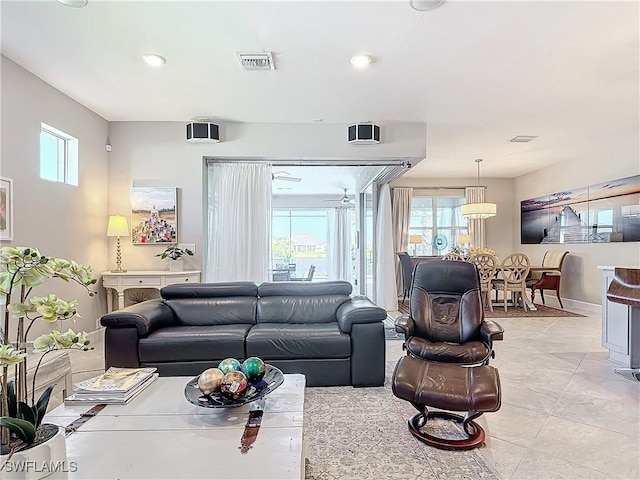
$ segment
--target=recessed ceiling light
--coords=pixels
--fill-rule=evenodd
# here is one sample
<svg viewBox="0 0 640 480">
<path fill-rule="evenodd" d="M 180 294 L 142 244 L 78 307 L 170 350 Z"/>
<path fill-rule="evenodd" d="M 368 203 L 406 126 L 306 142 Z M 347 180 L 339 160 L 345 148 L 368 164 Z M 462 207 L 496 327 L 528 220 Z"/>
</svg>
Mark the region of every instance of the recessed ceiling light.
<svg viewBox="0 0 640 480">
<path fill-rule="evenodd" d="M 350 61 L 352 65 L 358 68 L 365 68 L 370 64 L 372 63 L 372 57 L 369 55 L 364 54 L 360 54 L 352 57 Z"/>
<path fill-rule="evenodd" d="M 143 58 L 147 64 L 151 65 L 149 66 L 157 67 L 161 66 L 166 63 L 166 59 L 163 57 L 157 54 L 152 53 L 148 53 L 143 55 Z"/>
<path fill-rule="evenodd" d="M 77 8 L 81 8 L 87 5 L 87 0 L 56 0 L 60 3 L 67 6 Z"/>
<path fill-rule="evenodd" d="M 531 141 L 536 138 L 538 137 L 536 136 L 530 136 L 518 135 L 510 140 L 510 142 L 517 143 L 526 143 Z"/>
<path fill-rule="evenodd" d="M 412 8 L 418 11 L 427 11 L 435 9 L 441 6 L 447 0 L 410 0 L 410 4 Z"/>
</svg>

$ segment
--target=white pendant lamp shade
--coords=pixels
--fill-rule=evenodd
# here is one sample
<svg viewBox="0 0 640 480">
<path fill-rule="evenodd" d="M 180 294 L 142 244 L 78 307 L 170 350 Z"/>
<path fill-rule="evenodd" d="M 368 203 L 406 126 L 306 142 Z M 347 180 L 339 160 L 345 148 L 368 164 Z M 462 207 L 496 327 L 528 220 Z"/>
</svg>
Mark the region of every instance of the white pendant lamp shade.
<svg viewBox="0 0 640 480">
<path fill-rule="evenodd" d="M 497 213 L 497 208 L 496 204 L 492 203 L 486 203 L 473 203 L 462 205 L 461 210 L 463 216 L 467 218 L 474 219 L 484 219 L 495 216 Z"/>
<path fill-rule="evenodd" d="M 495 216 L 497 213 L 497 206 L 495 203 L 481 202 L 476 203 L 468 203 L 461 206 L 461 212 L 464 217 L 468 219 L 484 219 Z M 476 159 L 477 167 L 477 174 L 478 190 L 480 186 L 480 164 L 483 159 Z"/>
</svg>

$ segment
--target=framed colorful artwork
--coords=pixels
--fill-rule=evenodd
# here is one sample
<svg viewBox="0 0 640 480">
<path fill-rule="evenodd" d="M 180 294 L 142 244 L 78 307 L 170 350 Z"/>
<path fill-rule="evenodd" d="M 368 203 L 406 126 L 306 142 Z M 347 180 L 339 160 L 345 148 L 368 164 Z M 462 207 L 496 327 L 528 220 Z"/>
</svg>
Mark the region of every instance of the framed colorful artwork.
<svg viewBox="0 0 640 480">
<path fill-rule="evenodd" d="M 8 178 L 0 177 L 0 240 L 13 240 L 13 180 Z"/>
<path fill-rule="evenodd" d="M 132 212 L 131 216 L 132 240 L 133 245 L 141 245 L 165 243 L 177 243 L 178 238 L 177 197 L 177 187 L 132 187 L 131 195 Z"/>
</svg>

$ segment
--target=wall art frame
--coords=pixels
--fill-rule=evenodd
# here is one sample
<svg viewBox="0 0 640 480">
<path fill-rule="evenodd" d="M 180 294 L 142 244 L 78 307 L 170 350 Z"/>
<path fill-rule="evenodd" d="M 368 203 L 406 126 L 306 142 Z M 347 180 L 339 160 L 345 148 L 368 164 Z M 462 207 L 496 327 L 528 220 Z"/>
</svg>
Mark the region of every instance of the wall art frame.
<svg viewBox="0 0 640 480">
<path fill-rule="evenodd" d="M 9 241 L 13 240 L 14 233 L 13 184 L 13 180 L 5 177 L 0 177 L 0 240 L 5 241 Z"/>
<path fill-rule="evenodd" d="M 137 245 L 170 244 L 178 243 L 177 187 L 172 187 L 133 186 L 131 190 L 131 232 L 132 244 Z"/>
<path fill-rule="evenodd" d="M 521 244 L 531 244 L 640 242 L 640 174 L 584 187 L 572 189 L 521 201 Z"/>
</svg>

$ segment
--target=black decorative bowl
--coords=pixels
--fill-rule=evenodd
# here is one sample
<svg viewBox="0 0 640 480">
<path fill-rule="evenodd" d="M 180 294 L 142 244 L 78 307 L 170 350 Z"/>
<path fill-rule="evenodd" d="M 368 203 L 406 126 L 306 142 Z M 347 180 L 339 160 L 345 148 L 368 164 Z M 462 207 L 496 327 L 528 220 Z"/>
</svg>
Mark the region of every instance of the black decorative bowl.
<svg viewBox="0 0 640 480">
<path fill-rule="evenodd" d="M 265 367 L 265 375 L 261 381 L 254 383 L 250 383 L 245 394 L 236 400 L 228 399 L 222 396 L 219 391 L 205 396 L 198 387 L 198 376 L 190 380 L 185 387 L 185 398 L 191 403 L 195 405 L 207 408 L 232 408 L 241 406 L 252 402 L 265 396 L 280 386 L 284 381 L 283 373 L 276 367 L 266 364 Z"/>
</svg>

